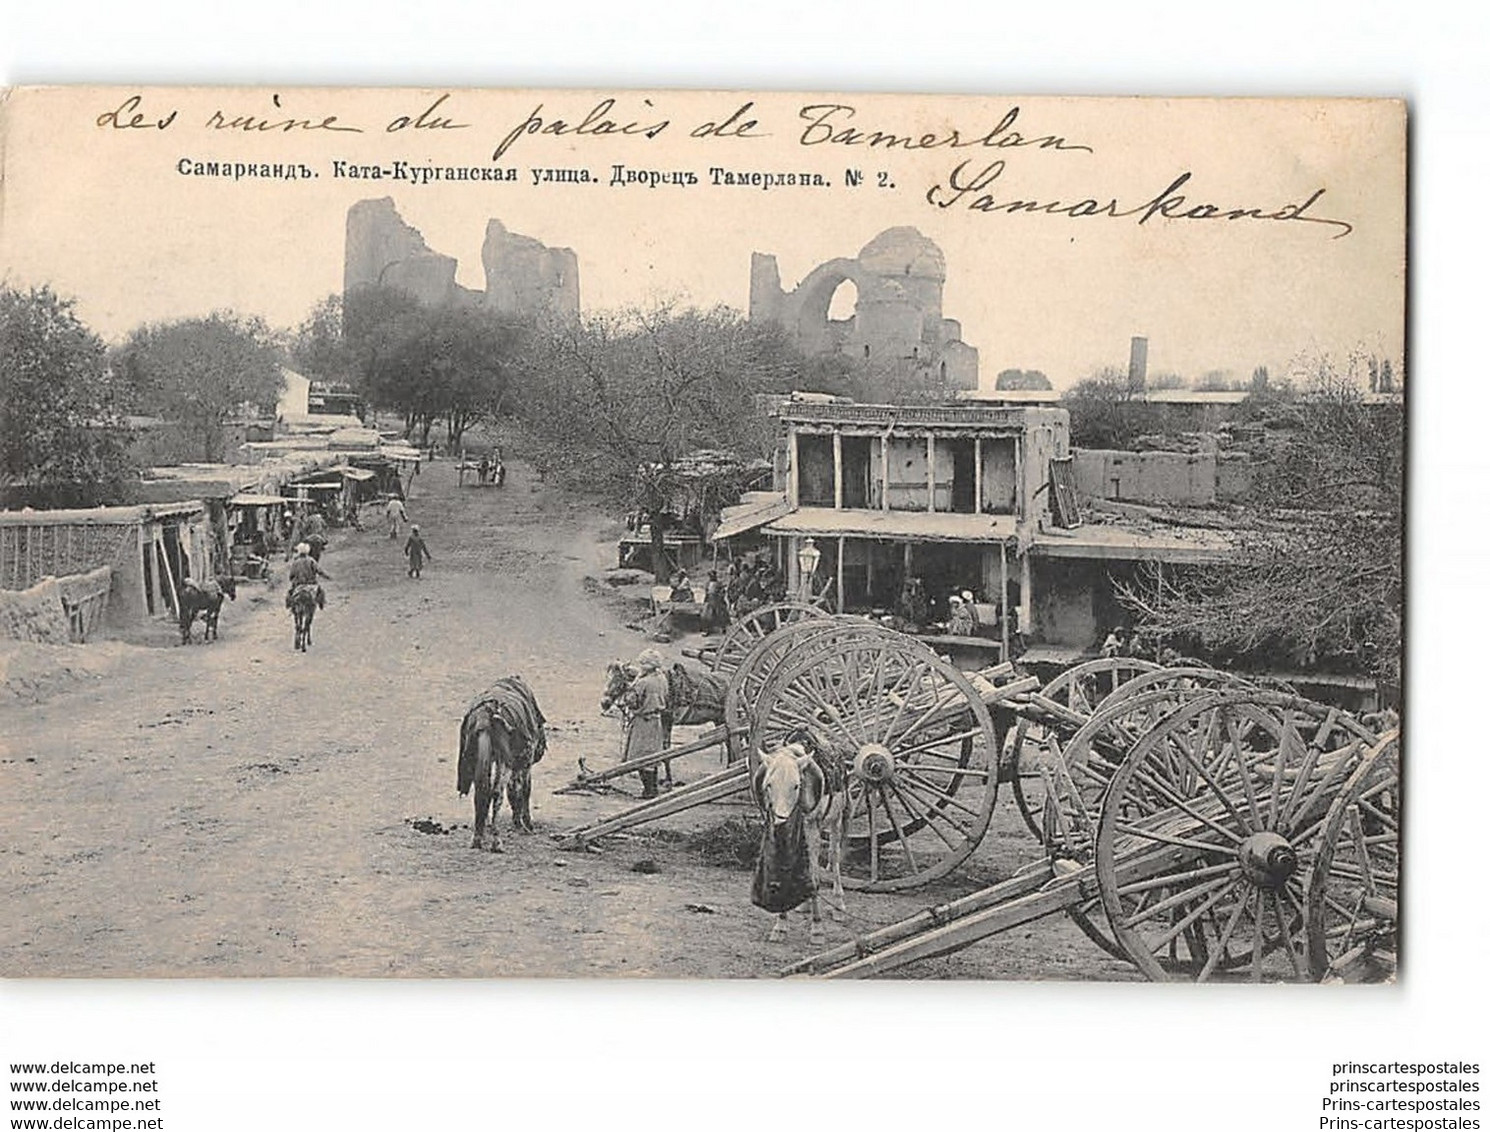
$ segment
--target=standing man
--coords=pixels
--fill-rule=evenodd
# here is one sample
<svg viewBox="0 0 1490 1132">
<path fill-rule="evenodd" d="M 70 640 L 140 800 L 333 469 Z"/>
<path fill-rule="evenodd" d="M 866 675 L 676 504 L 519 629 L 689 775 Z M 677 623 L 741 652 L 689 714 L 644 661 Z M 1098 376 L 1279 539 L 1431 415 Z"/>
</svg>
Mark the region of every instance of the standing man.
<svg viewBox="0 0 1490 1132">
<path fill-rule="evenodd" d="M 410 535 L 403 550 L 408 560 L 408 576 L 416 579 L 420 578 L 423 563 L 431 558 L 427 546 L 421 536 L 418 524 L 412 524 L 410 528 Z"/>
<path fill-rule="evenodd" d="M 396 495 L 389 498 L 385 511 L 386 516 L 389 526 L 389 540 L 396 540 L 399 534 L 402 523 L 408 522 L 408 515 L 402 498 Z"/>
<path fill-rule="evenodd" d="M 667 708 L 668 685 L 661 655 L 654 649 L 646 649 L 636 658 L 635 667 L 641 673 L 622 698 L 622 705 L 629 718 L 623 760 L 629 762 L 663 750 L 665 739 L 662 717 Z M 654 765 L 638 771 L 643 787 L 643 799 L 658 797 L 658 767 Z"/>
</svg>

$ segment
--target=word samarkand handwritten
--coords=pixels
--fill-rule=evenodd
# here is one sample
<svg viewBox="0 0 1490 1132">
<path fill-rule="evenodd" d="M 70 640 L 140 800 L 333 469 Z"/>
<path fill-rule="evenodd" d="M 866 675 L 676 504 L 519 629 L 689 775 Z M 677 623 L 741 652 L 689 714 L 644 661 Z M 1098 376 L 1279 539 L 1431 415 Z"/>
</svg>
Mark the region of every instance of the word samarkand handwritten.
<svg viewBox="0 0 1490 1132">
<path fill-rule="evenodd" d="M 939 210 L 960 207 L 983 214 L 1064 216 L 1073 219 L 1096 217 L 1123 219 L 1135 217 L 1140 226 L 1157 216 L 1173 220 L 1251 220 L 1285 222 L 1295 221 L 1321 225 L 1334 229 L 1333 240 L 1351 234 L 1354 226 L 1343 220 L 1309 214 L 1325 192 L 1324 187 L 1316 190 L 1301 202 L 1286 204 L 1271 210 L 1260 206 L 1223 207 L 1209 202 L 1194 202 L 1178 191 L 1191 181 L 1193 174 L 1187 171 L 1174 178 L 1166 188 L 1142 204 L 1125 207 L 1113 196 L 1103 203 L 1092 196 L 1074 201 L 1021 199 L 1017 197 L 1000 198 L 987 190 L 1004 174 L 1007 165 L 1000 159 L 971 174 L 967 171 L 970 161 L 964 161 L 950 171 L 945 184 L 938 182 L 928 189 L 924 199 Z"/>
</svg>

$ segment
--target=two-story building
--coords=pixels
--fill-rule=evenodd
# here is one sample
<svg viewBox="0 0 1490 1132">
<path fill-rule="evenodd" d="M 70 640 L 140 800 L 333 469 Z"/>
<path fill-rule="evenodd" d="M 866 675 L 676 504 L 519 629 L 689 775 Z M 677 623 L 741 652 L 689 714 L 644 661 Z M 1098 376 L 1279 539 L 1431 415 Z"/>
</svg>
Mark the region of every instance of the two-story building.
<svg viewBox="0 0 1490 1132">
<path fill-rule="evenodd" d="M 1222 562 L 1232 544 L 1218 532 L 1113 523 L 1071 525 L 1075 499 L 1067 411 L 1044 405 L 869 405 L 830 399 L 791 399 L 774 408 L 782 429 L 775 496 L 758 496 L 724 514 L 715 541 L 755 528 L 774 538 L 793 593 L 826 593 L 835 608 L 846 611 L 893 610 L 906 578 L 920 578 L 934 621 L 948 618 L 948 595 L 970 589 L 1004 645 L 1015 631 L 1052 654 L 1078 655 L 1126 617 L 1114 598 L 1114 582 L 1131 576 L 1136 562 Z M 812 578 L 803 580 L 801 564 L 816 559 Z M 1052 505 L 1064 491 L 1066 507 Z"/>
</svg>

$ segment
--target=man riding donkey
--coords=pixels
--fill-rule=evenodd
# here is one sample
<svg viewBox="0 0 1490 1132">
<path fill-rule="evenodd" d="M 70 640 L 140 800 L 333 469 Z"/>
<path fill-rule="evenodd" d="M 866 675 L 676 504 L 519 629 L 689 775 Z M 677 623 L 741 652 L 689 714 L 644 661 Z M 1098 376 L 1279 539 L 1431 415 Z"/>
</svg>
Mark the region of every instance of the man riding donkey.
<svg viewBox="0 0 1490 1132">
<path fill-rule="evenodd" d="M 669 689 L 663 659 L 656 649 L 645 649 L 636 659 L 635 666 L 640 674 L 623 696 L 621 702 L 628 719 L 623 762 L 637 760 L 662 750 L 665 744 L 665 736 L 663 716 L 667 709 Z M 658 797 L 658 768 L 655 764 L 638 770 L 643 788 L 643 799 Z"/>
<path fill-rule="evenodd" d="M 319 583 L 318 578 L 333 579 L 311 555 L 311 547 L 307 542 L 301 542 L 295 548 L 295 556 L 289 566 L 289 584 L 285 600 L 286 608 L 292 608 L 292 597 L 297 589 L 303 586 L 312 586 L 315 590 L 317 608 L 325 609 L 324 589 Z"/>
</svg>

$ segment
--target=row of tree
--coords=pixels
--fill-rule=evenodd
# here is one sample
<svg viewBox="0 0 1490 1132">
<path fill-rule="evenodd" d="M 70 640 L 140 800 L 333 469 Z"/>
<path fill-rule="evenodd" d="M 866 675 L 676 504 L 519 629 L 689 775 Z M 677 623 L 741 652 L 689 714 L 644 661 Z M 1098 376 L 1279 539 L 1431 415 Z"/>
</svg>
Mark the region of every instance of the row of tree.
<svg viewBox="0 0 1490 1132">
<path fill-rule="evenodd" d="M 44 287 L 23 290 L 0 286 L 0 467 L 7 485 L 22 485 L 36 501 L 58 505 L 89 505 L 117 500 L 130 474 L 128 416 L 135 414 L 158 416 L 178 423 L 199 445 L 203 460 L 222 459 L 225 424 L 246 406 L 273 406 L 281 385 L 279 344 L 264 322 L 226 314 L 138 327 L 124 343 L 111 349 L 79 319 L 73 302 Z"/>
</svg>

